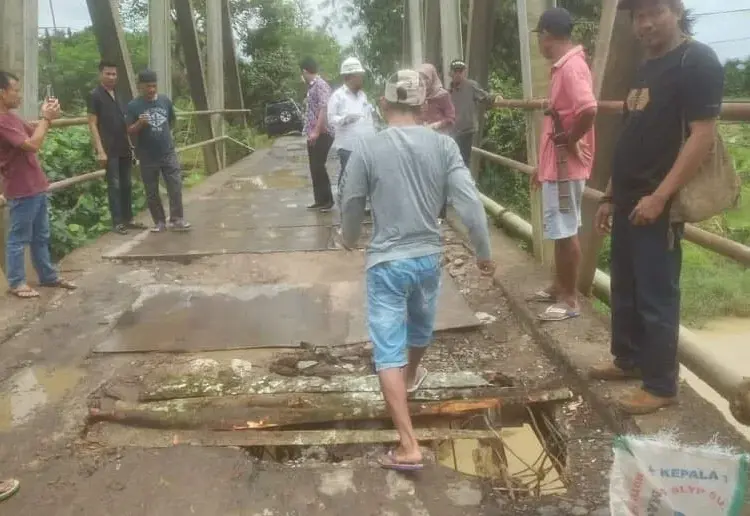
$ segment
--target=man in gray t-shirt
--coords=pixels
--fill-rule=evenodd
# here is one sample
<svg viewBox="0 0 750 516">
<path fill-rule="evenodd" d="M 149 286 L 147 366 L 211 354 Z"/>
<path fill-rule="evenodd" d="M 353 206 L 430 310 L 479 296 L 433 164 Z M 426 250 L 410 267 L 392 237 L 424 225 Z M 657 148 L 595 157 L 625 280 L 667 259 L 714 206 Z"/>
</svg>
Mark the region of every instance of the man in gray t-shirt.
<svg viewBox="0 0 750 516">
<path fill-rule="evenodd" d="M 403 70 L 391 77 L 387 84 L 382 108 L 390 128 L 362 138 L 355 144 L 341 182 L 342 244 L 347 248 L 354 247 L 359 238 L 364 215 L 366 198 L 370 196 L 373 221 L 373 236 L 367 250 L 367 317 L 375 364 L 382 390 L 401 441 L 400 446 L 380 460 L 384 468 L 400 470 L 422 469 L 422 455 L 414 434 L 407 405 L 407 392 L 413 392 L 419 388 L 427 373 L 419 364 L 432 339 L 441 277 L 440 257 L 442 249 L 438 219 L 442 207 L 448 202 L 455 208 L 468 230 L 476 252 L 479 268 L 486 274 L 493 274 L 486 216 L 475 185 L 453 139 L 418 124 L 417 118 L 425 99 L 425 88 L 417 71 Z"/>
<path fill-rule="evenodd" d="M 467 78 L 466 64 L 461 59 L 456 59 L 451 64 L 452 81 L 450 86 L 451 98 L 456 110 L 456 120 L 453 130 L 453 135 L 458 145 L 465 163 L 469 165 L 474 136 L 478 128 L 478 122 L 477 103 L 483 103 L 489 105 L 492 101 L 491 95 L 480 87 L 476 81 Z"/>
<path fill-rule="evenodd" d="M 172 101 L 165 95 L 159 94 L 157 90 L 157 75 L 154 71 L 146 70 L 139 73 L 138 82 L 140 96 L 132 100 L 127 106 L 127 116 L 128 132 L 135 143 L 136 153 L 141 165 L 141 173 L 149 209 L 154 223 L 153 232 L 164 232 L 167 228 L 167 220 L 159 193 L 159 178 L 161 174 L 164 178 L 169 199 L 171 229 L 178 231 L 188 231 L 192 226 L 184 220 L 182 197 L 182 172 L 176 152 L 172 135 L 172 128 L 176 118 Z"/>
</svg>

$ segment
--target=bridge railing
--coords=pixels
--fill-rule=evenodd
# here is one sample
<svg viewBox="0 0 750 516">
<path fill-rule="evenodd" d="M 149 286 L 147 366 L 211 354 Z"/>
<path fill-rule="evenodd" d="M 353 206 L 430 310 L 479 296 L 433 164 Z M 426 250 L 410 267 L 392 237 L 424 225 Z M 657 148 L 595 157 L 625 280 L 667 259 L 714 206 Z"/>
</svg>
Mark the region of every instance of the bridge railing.
<svg viewBox="0 0 750 516">
<path fill-rule="evenodd" d="M 732 414 L 741 424 L 750 425 L 750 379 L 747 380 L 706 351 L 706 347 L 692 331 L 680 325 L 679 346 L 679 358 L 682 363 L 729 402 Z M 685 239 L 697 245 L 746 266 L 750 266 L 750 247 L 692 225 L 688 224 L 685 231 Z M 486 210 L 507 230 L 531 244 L 534 237 L 532 224 L 481 192 L 481 198 Z M 514 171 L 530 176 L 536 172 L 536 167 L 477 147 L 472 147 L 473 166 L 480 171 L 483 159 L 502 165 Z M 727 121 L 750 121 L 750 102 L 725 102 L 722 106 L 721 119 Z M 592 292 L 598 298 L 609 306 L 611 298 L 611 281 L 609 275 L 597 268 L 593 277 Z M 496 99 L 493 108 L 512 108 L 532 111 L 545 109 L 549 106 L 547 100 L 530 100 Z M 613 114 L 622 113 L 622 102 L 599 101 L 599 112 Z M 583 197 L 598 201 L 604 194 L 600 191 L 586 187 Z M 584 224 L 593 225 L 593 221 L 584 221 Z"/>
<path fill-rule="evenodd" d="M 51 183 L 48 190 L 51 193 L 63 190 L 72 186 L 103 178 L 106 174 L 106 170 L 102 169 L 97 170 L 70 177 L 57 181 Z M 222 142 L 232 142 L 243 147 L 252 152 L 254 149 L 235 139 L 229 136 L 224 135 L 177 148 L 176 152 L 180 153 L 215 144 Z M 178 111 L 175 115 L 179 118 L 197 116 L 220 115 L 248 113 L 251 111 L 244 109 L 224 109 L 222 110 L 186 111 Z M 89 120 L 85 117 L 77 117 L 75 118 L 63 118 L 52 121 L 51 128 L 62 128 L 87 125 Z M 6 199 L 0 194 L 0 208 L 4 207 L 7 203 Z M 35 121 L 30 124 L 35 125 L 39 122 Z M 4 229 L 0 225 L 0 230 Z"/>
</svg>

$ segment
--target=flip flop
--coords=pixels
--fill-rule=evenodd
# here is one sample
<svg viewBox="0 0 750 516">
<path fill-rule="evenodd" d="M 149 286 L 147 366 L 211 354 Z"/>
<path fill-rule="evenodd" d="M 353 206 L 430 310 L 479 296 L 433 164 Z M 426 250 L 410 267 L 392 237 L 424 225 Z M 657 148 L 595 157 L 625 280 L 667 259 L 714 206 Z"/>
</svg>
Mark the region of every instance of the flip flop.
<svg viewBox="0 0 750 516">
<path fill-rule="evenodd" d="M 15 479 L 9 479 L 0 481 L 0 501 L 4 501 L 12 496 L 17 493 L 20 487 L 20 482 Z"/>
<path fill-rule="evenodd" d="M 8 290 L 13 295 L 21 299 L 31 299 L 40 297 L 40 293 L 26 285 Z"/>
<path fill-rule="evenodd" d="M 561 303 L 560 303 L 549 306 L 544 312 L 538 314 L 537 318 L 541 321 L 553 322 L 562 321 L 580 316 L 580 312 Z"/>
<path fill-rule="evenodd" d="M 556 300 L 555 296 L 544 290 L 541 290 L 526 298 L 528 299 L 525 299 L 529 302 L 550 303 L 554 303 Z"/>
<path fill-rule="evenodd" d="M 383 469 L 406 472 L 417 471 L 424 469 L 424 464 L 418 463 L 399 462 L 395 455 L 394 450 L 391 450 L 380 458 L 378 462 Z"/>
<path fill-rule="evenodd" d="M 424 381 L 428 373 L 428 371 L 424 367 L 420 366 L 417 369 L 417 376 L 413 385 L 409 388 L 407 388 L 407 393 L 410 394 L 416 392 L 420 387 Z"/>
</svg>

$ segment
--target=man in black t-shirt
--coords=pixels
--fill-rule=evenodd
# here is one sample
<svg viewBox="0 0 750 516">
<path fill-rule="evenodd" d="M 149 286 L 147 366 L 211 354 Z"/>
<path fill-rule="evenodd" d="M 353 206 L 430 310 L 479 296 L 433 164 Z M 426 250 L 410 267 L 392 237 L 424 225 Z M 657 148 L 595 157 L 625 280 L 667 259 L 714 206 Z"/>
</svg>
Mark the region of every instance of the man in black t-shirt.
<svg viewBox="0 0 750 516">
<path fill-rule="evenodd" d="M 606 380 L 642 379 L 642 387 L 617 402 L 621 409 L 632 414 L 649 413 L 676 402 L 679 372 L 677 356 L 680 304 L 681 239 L 684 225 L 670 223 L 670 200 L 697 171 L 712 147 L 722 100 L 724 75 L 722 67 L 714 52 L 707 46 L 689 39 L 684 32 L 684 7 L 681 0 L 620 0 L 619 7 L 631 11 L 635 33 L 645 48 L 646 59 L 637 72 L 624 106 L 624 125 L 615 149 L 611 180 L 596 216 L 596 228 L 603 233 L 611 231 L 612 317 L 612 344 L 613 363 L 592 369 L 590 377 Z"/>
<path fill-rule="evenodd" d="M 131 143 L 128 137 L 125 116 L 125 105 L 115 91 L 118 77 L 117 64 L 102 59 L 99 65 L 100 84 L 89 93 L 88 104 L 88 123 L 92 137 L 92 141 L 99 165 L 106 170 L 109 207 L 114 231 L 121 234 L 127 234 L 128 229 L 145 229 L 144 225 L 133 222 L 132 197 L 132 181 L 131 177 L 132 161 Z"/>
</svg>

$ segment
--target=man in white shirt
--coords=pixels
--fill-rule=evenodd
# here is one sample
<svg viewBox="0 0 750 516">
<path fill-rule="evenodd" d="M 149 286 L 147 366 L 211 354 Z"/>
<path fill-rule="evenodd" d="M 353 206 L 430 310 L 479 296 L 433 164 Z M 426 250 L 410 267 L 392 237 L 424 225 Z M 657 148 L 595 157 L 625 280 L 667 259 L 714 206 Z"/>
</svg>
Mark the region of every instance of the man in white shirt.
<svg viewBox="0 0 750 516">
<path fill-rule="evenodd" d="M 363 90 L 363 81 L 365 72 L 360 61 L 356 58 L 350 57 L 341 64 L 341 75 L 345 83 L 333 93 L 329 100 L 327 109 L 328 121 L 335 129 L 335 139 L 333 145 L 336 150 L 340 160 L 341 168 L 338 181 L 340 195 L 340 190 L 341 179 L 345 171 L 347 163 L 356 142 L 359 138 L 375 133 L 374 116 L 374 109 Z"/>
</svg>

